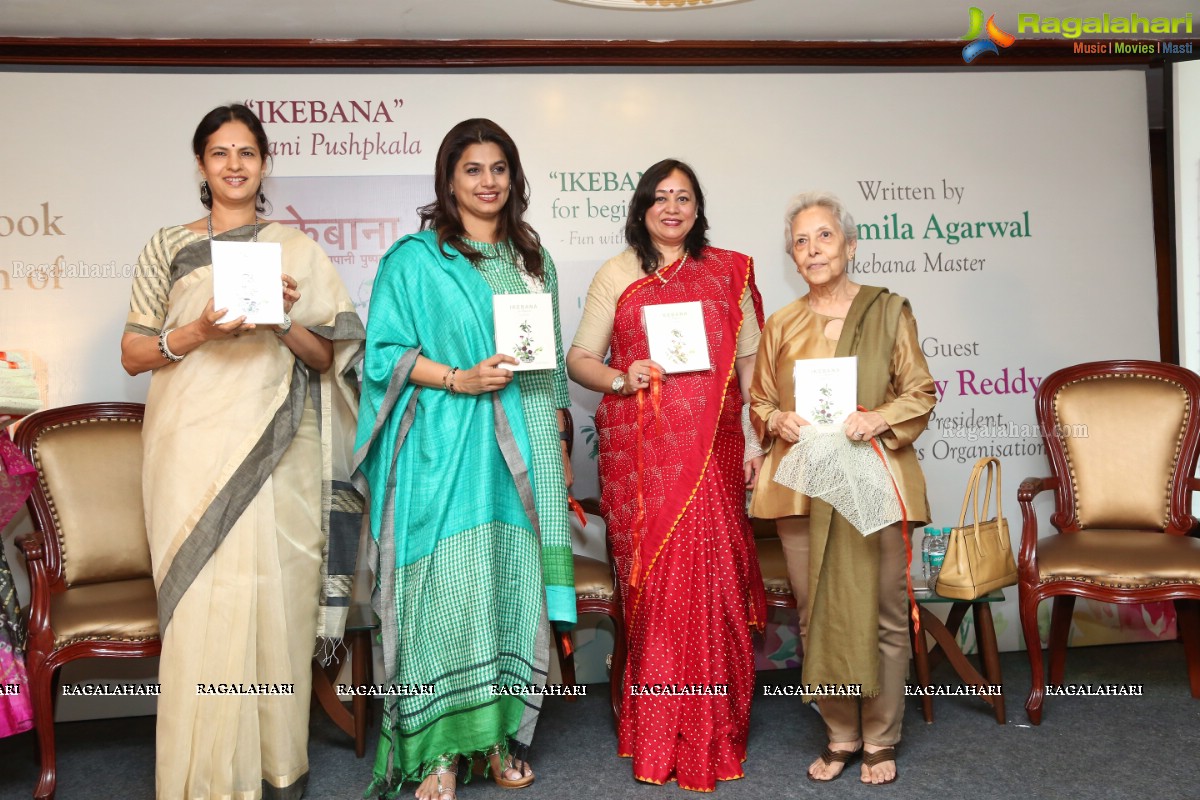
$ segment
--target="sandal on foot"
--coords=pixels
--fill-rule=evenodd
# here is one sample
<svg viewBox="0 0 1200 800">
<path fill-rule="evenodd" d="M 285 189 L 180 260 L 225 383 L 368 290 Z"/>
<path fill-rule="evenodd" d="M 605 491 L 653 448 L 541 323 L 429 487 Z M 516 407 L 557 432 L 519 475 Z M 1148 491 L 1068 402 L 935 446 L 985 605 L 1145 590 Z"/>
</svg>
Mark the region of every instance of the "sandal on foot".
<svg viewBox="0 0 1200 800">
<path fill-rule="evenodd" d="M 863 764 L 869 768 L 889 761 L 896 762 L 896 751 L 894 747 L 885 747 L 877 751 L 871 752 L 864 751 L 863 756 Z M 873 786 L 880 786 L 889 784 L 895 782 L 898 776 L 898 769 L 897 773 L 891 778 L 885 781 L 876 782 L 862 782 L 866 785 Z"/>
<path fill-rule="evenodd" d="M 425 774 L 424 778 L 437 777 L 437 800 L 456 800 L 456 786 L 458 767 L 458 756 L 447 754 L 436 758 L 431 762 Z M 451 775 L 454 781 L 448 788 L 443 785 L 443 779 L 444 775 Z"/>
<path fill-rule="evenodd" d="M 819 757 L 827 766 L 835 763 L 840 763 L 844 766 L 839 773 L 830 778 L 817 778 L 806 771 L 806 775 L 810 781 L 817 782 L 830 782 L 840 777 L 844 771 L 850 760 L 861 753 L 861 749 L 849 751 L 834 751 L 827 745 L 823 750 Z"/>
<path fill-rule="evenodd" d="M 485 755 L 486 763 L 490 766 L 492 756 L 498 757 L 500 764 L 500 769 L 491 769 L 491 778 L 499 786 L 506 789 L 519 789 L 527 787 L 534 782 L 535 776 L 531 771 L 527 771 L 527 765 L 524 761 L 520 770 L 522 776 L 517 779 L 510 779 L 503 774 L 511 769 L 516 769 L 512 755 L 506 752 L 502 745 L 498 744 L 486 750 Z"/>
</svg>

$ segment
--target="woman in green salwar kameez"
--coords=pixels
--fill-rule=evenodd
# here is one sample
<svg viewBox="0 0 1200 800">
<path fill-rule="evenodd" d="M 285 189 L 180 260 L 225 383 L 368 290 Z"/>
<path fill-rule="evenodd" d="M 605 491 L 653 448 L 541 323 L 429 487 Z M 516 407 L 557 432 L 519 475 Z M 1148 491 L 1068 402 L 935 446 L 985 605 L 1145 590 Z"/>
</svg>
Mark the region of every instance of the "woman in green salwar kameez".
<svg viewBox="0 0 1200 800">
<path fill-rule="evenodd" d="M 421 780 L 415 795 L 421 800 L 453 798 L 458 758 L 483 753 L 494 781 L 513 788 L 529 785 L 533 777 L 526 762 L 548 665 L 549 623 L 573 625 L 575 613 L 566 492 L 571 473 L 562 436 L 569 402 L 558 325 L 557 281 L 553 263 L 522 216 L 528 205 L 528 194 L 515 143 L 494 122 L 478 119 L 462 122 L 448 133 L 437 154 L 434 202 L 420 210 L 423 231 L 397 241 L 381 261 L 370 304 L 360 424 L 356 454 L 362 480 L 368 487 L 387 680 L 399 688 L 433 684 L 433 695 L 388 695 L 370 795 L 397 796 L 404 781 Z M 515 372 L 502 366 L 517 360 L 495 352 L 492 312 L 492 294 L 549 293 L 553 301 L 557 366 L 552 370 Z"/>
</svg>

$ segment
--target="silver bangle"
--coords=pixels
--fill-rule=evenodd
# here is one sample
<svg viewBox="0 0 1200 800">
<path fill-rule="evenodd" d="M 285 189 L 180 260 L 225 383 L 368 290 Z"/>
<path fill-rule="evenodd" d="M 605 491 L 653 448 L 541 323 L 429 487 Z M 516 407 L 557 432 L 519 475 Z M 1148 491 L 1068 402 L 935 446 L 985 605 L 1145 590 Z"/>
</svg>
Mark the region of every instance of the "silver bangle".
<svg viewBox="0 0 1200 800">
<path fill-rule="evenodd" d="M 282 338 L 290 332 L 293 323 L 289 315 L 285 312 L 283 324 L 276 327 L 274 332 L 278 337 Z"/>
<path fill-rule="evenodd" d="M 170 350 L 167 341 L 167 337 L 174 329 L 163 329 L 160 333 L 158 339 L 158 347 L 160 354 L 170 362 L 175 363 L 183 360 L 186 354 L 182 355 L 176 355 Z"/>
</svg>

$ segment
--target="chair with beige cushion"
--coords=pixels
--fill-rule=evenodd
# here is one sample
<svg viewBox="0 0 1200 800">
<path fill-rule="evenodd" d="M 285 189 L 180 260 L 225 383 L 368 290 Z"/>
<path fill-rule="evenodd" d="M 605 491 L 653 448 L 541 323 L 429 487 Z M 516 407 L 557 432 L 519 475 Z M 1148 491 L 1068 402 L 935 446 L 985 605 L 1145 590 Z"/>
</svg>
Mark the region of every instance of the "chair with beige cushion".
<svg viewBox="0 0 1200 800">
<path fill-rule="evenodd" d="M 797 609 L 797 603 L 793 595 L 781 542 L 777 534 L 775 519 L 762 519 L 752 518 L 751 522 L 764 586 L 766 603 L 769 607 L 785 609 Z"/>
<path fill-rule="evenodd" d="M 16 443 L 39 473 L 29 504 L 36 530 L 21 542 L 29 566 L 30 590 L 27 666 L 41 768 L 35 798 L 53 798 L 55 789 L 54 698 L 58 669 L 72 660 L 100 657 L 136 658 L 158 656 L 160 647 L 155 591 L 142 502 L 142 405 L 127 403 L 93 403 L 46 410 L 27 417 L 17 430 Z"/>
<path fill-rule="evenodd" d="M 613 625 L 614 645 L 609 663 L 610 677 L 610 703 L 614 723 L 619 720 L 626 653 L 624 615 L 618 594 L 615 570 L 610 553 L 607 562 L 574 553 L 573 564 L 577 614 L 598 613 L 608 617 Z M 576 686 L 574 662 L 574 644 L 570 631 L 555 631 L 555 642 L 563 685 Z M 564 409 L 568 458 L 573 451 L 574 423 L 570 409 Z M 599 500 L 589 498 L 578 501 L 584 511 L 595 516 L 600 516 Z"/>
<path fill-rule="evenodd" d="M 1190 512 L 1192 492 L 1200 486 L 1194 475 L 1200 450 L 1200 375 L 1177 366 L 1149 361 L 1111 361 L 1083 364 L 1060 370 L 1045 378 L 1037 392 L 1036 413 L 1052 476 L 1026 479 L 1018 491 L 1023 527 L 1018 566 L 1020 614 L 1032 673 L 1032 688 L 1025 706 L 1031 723 L 1040 724 L 1046 688 L 1038 626 L 1038 606 L 1043 599 L 1053 598 L 1049 643 L 1051 685 L 1062 685 L 1068 636 L 1075 597 L 1128 605 L 1173 600 L 1187 659 L 1192 696 L 1200 697 L 1200 539 L 1193 537 L 1198 521 Z M 1040 539 L 1033 497 L 1045 490 L 1053 491 L 1054 509 L 1050 522 L 1059 532 Z"/>
<path fill-rule="evenodd" d="M 798 608 L 796 599 L 791 586 L 786 562 L 781 541 L 778 536 L 776 519 L 750 518 L 764 589 L 765 604 L 770 608 L 793 610 Z M 803 642 L 798 628 L 797 632 L 796 653 L 797 659 L 803 660 Z"/>
<path fill-rule="evenodd" d="M 614 722 L 619 719 L 622 699 L 622 689 L 626 656 L 625 626 L 611 559 L 606 563 L 576 553 L 573 558 L 577 614 L 598 613 L 609 618 L 613 626 L 614 645 L 610 665 L 610 703 Z M 574 665 L 574 646 L 570 631 L 557 631 L 555 641 L 564 685 L 572 686 L 576 683 Z M 587 513 L 599 516 L 599 503 L 592 498 L 579 501 Z"/>
</svg>

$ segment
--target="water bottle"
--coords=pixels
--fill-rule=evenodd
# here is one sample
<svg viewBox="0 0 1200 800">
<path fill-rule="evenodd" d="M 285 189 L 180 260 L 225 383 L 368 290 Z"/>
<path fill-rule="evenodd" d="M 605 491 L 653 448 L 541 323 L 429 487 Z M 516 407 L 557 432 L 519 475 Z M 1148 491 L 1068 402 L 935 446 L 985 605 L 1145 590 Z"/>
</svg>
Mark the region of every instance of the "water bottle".
<svg viewBox="0 0 1200 800">
<path fill-rule="evenodd" d="M 930 576 L 930 554 L 933 540 L 939 535 L 938 529 L 931 527 L 924 527 L 923 532 L 921 551 L 921 561 L 922 577 L 927 587 L 932 586 L 929 582 Z"/>
<path fill-rule="evenodd" d="M 947 549 L 950 528 L 944 528 L 940 535 L 935 535 L 932 540 L 930 552 L 930 572 L 927 585 L 930 589 L 936 591 L 937 579 L 941 569 Z"/>
</svg>

